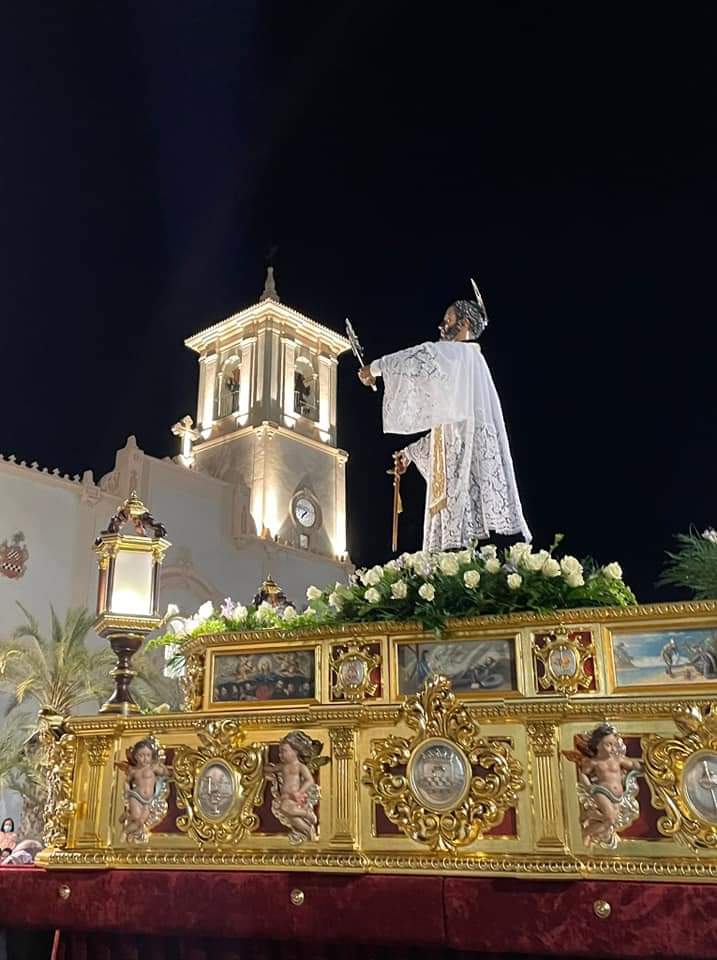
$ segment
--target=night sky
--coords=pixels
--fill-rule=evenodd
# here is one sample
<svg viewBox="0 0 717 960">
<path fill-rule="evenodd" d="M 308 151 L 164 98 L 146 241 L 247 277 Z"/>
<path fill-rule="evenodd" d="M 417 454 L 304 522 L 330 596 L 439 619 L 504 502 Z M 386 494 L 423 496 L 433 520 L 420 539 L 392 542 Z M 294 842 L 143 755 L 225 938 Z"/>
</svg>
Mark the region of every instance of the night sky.
<svg viewBox="0 0 717 960">
<path fill-rule="evenodd" d="M 414 2 L 235 2 L 29 3 L 4 8 L 0 63 L 3 92 L 0 163 L 2 396 L 0 451 L 73 473 L 89 468 L 101 477 L 131 432 L 145 451 L 161 458 L 178 452 L 169 426 L 196 407 L 197 362 L 182 340 L 258 299 L 271 250 L 282 300 L 338 331 L 349 314 L 371 358 L 434 337 L 446 304 L 469 293 L 468 277 L 477 276 L 492 321 L 481 342 L 503 402 L 525 512 L 540 547 L 561 530 L 566 552 L 619 561 L 641 600 L 670 596 L 653 587 L 674 532 L 715 522 L 715 213 L 717 156 L 714 5 L 581 4 L 497 3 L 420 5 Z M 384 471 L 398 439 L 381 436 L 379 403 L 355 378 L 355 362 L 347 355 L 340 364 L 339 445 L 349 451 L 349 543 L 355 563 L 381 562 L 389 554 L 391 489 Z M 423 486 L 415 475 L 406 483 L 402 546 L 418 548 Z"/>
</svg>

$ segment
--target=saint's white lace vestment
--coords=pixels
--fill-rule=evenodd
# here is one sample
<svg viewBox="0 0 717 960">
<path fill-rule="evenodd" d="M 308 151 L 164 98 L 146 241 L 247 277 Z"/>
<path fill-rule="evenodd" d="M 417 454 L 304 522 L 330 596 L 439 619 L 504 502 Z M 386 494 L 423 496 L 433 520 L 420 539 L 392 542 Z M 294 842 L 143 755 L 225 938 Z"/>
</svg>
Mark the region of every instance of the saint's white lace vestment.
<svg viewBox="0 0 717 960">
<path fill-rule="evenodd" d="M 472 542 L 490 537 L 491 532 L 507 535 L 521 533 L 528 542 L 532 538 L 522 511 L 500 401 L 487 364 L 477 343 L 442 341 L 437 343 L 429 342 L 385 356 L 371 364 L 371 372 L 384 378 L 383 423 L 384 433 L 411 434 L 426 430 L 431 431 L 403 449 L 407 459 L 416 464 L 427 483 L 423 549 L 432 551 L 465 548 Z"/>
</svg>

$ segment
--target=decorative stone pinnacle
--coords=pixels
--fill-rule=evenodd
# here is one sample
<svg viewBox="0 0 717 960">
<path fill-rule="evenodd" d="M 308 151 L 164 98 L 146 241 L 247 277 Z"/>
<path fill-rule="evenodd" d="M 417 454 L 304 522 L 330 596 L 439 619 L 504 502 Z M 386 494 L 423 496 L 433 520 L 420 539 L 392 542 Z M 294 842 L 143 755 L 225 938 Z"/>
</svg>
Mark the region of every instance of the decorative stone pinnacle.
<svg viewBox="0 0 717 960">
<path fill-rule="evenodd" d="M 281 303 L 276 287 L 274 275 L 274 270 L 273 266 L 268 266 L 264 289 L 260 298 L 260 302 L 270 299 Z"/>
</svg>

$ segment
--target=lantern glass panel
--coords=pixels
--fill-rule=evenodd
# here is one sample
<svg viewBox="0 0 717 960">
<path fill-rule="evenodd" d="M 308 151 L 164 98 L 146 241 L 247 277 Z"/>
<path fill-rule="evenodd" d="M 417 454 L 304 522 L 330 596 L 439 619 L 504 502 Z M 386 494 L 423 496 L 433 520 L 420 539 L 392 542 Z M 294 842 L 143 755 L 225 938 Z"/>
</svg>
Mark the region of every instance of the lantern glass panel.
<svg viewBox="0 0 717 960">
<path fill-rule="evenodd" d="M 152 616 L 153 558 L 149 551 L 125 550 L 120 549 L 115 559 L 113 583 L 109 607 L 112 613 L 129 615 Z"/>
</svg>

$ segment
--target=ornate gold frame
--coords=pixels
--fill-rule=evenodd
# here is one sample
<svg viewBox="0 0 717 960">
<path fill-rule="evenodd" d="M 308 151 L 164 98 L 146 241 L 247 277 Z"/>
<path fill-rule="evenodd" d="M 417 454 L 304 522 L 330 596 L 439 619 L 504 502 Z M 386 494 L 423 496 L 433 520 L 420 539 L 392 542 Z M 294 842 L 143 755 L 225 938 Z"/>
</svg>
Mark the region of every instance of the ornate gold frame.
<svg viewBox="0 0 717 960">
<path fill-rule="evenodd" d="M 410 696 L 400 690 L 399 648 L 409 645 L 426 645 L 430 644 L 443 645 L 504 641 L 512 643 L 513 664 L 515 669 L 515 688 L 508 690 L 502 689 L 498 690 L 454 691 L 456 697 L 466 700 L 487 700 L 520 698 L 526 694 L 526 672 L 522 657 L 523 639 L 520 632 L 495 631 L 484 635 L 462 635 L 456 636 L 448 630 L 445 635 L 438 639 L 431 635 L 424 635 L 418 638 L 410 638 L 399 635 L 394 640 L 392 652 L 390 676 L 390 700 L 396 701 L 405 696 Z"/>
<path fill-rule="evenodd" d="M 600 682 L 597 674 L 596 649 L 591 628 L 578 629 L 574 627 L 570 630 L 561 624 L 556 631 L 532 634 L 531 642 L 534 659 L 543 665 L 544 674 L 538 678 L 537 670 L 534 677 L 540 690 L 556 692 L 565 695 L 574 695 L 582 691 L 587 693 L 594 678 L 596 693 L 600 691 Z M 552 652 L 566 648 L 574 658 L 575 667 L 571 674 L 561 675 L 554 671 L 551 659 Z M 578 640 L 574 639 L 574 635 L 583 632 L 590 633 L 590 640 L 585 644 L 581 644 Z M 593 661 L 593 674 L 588 674 L 585 667 L 589 659 Z M 538 642 L 538 637 L 551 637 L 542 646 Z"/>
<path fill-rule="evenodd" d="M 222 649 L 210 649 L 207 653 L 207 661 L 203 681 L 204 685 L 203 696 L 204 709 L 211 711 L 241 710 L 267 706 L 274 708 L 289 707 L 304 705 L 317 704 L 321 702 L 323 689 L 322 662 L 322 648 L 320 644 L 305 642 L 294 644 L 282 642 L 246 646 L 238 644 L 229 645 Z M 214 680 L 217 658 L 227 656 L 253 656 L 259 654 L 272 654 L 286 652 L 305 652 L 310 650 L 314 655 L 314 696 L 305 698 L 294 698 L 282 700 L 248 701 L 217 701 L 213 700 Z"/>
<path fill-rule="evenodd" d="M 634 636 L 651 632 L 674 632 L 682 630 L 714 629 L 717 633 L 717 615 L 705 617 L 696 618 L 682 624 L 675 616 L 665 620 L 653 620 L 641 624 L 629 621 L 618 629 L 613 626 L 605 628 L 604 642 L 607 688 L 609 694 L 629 694 L 650 696 L 671 693 L 678 689 L 695 694 L 712 693 L 717 697 L 717 678 L 710 681 L 684 682 L 653 684 L 618 684 L 614 652 L 614 640 L 620 634 Z"/>
</svg>

